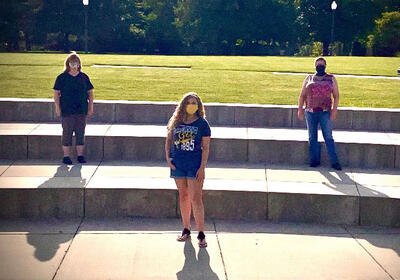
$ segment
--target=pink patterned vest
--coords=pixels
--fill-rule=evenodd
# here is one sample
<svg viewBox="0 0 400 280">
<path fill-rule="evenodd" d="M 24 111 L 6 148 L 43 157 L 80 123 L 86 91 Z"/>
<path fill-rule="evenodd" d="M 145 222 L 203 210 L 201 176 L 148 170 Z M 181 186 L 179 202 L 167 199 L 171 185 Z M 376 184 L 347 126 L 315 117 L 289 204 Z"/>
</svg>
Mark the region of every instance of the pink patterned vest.
<svg viewBox="0 0 400 280">
<path fill-rule="evenodd" d="M 314 74 L 307 77 L 308 81 L 306 85 L 306 111 L 312 112 L 325 111 L 330 111 L 332 106 L 331 94 L 333 93 L 333 75 L 327 74 L 321 77 Z"/>
</svg>

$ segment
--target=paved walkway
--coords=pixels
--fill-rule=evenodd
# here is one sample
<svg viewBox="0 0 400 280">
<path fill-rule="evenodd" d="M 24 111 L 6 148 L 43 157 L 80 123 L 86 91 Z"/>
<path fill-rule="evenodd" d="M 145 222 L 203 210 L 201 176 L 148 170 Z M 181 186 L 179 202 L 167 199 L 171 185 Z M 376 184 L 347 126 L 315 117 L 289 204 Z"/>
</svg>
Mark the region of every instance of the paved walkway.
<svg viewBox="0 0 400 280">
<path fill-rule="evenodd" d="M 120 220 L 30 221 L 16 220 L 0 222 L 0 279 L 141 279 L 218 279 L 222 280 L 269 279 L 400 279 L 400 229 L 348 227 L 323 225 L 256 222 L 207 221 L 206 233 L 209 246 L 205 249 L 198 249 L 195 231 L 192 240 L 182 243 L 174 241 L 181 228 L 179 219 L 137 219 Z"/>
</svg>

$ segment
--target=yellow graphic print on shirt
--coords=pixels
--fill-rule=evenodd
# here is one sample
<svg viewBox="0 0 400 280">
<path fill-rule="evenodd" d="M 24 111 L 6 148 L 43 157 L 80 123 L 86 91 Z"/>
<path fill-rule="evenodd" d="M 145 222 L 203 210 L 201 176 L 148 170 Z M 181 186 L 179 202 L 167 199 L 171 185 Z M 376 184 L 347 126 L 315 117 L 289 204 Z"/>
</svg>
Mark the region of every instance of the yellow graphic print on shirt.
<svg viewBox="0 0 400 280">
<path fill-rule="evenodd" d="M 197 134 L 198 131 L 198 127 L 188 126 L 181 126 L 179 127 L 174 129 L 174 142 L 176 149 L 179 149 L 185 151 L 193 151 L 195 147 L 195 138 Z"/>
</svg>

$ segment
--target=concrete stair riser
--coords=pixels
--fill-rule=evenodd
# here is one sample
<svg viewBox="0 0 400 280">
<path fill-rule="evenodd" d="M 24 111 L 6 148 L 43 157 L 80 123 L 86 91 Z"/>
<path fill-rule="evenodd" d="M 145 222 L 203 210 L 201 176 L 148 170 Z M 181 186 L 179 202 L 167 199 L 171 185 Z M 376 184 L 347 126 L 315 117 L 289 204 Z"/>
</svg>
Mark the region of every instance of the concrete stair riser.
<svg viewBox="0 0 400 280">
<path fill-rule="evenodd" d="M 326 224 L 346 224 L 350 225 L 354 224 L 358 224 L 359 214 L 359 198 L 350 196 L 321 195 L 309 194 L 268 193 L 268 198 L 269 220 L 274 221 L 299 222 L 328 223 Z"/>
<path fill-rule="evenodd" d="M 61 136 L 34 135 L 28 135 L 28 146 L 27 159 L 60 159 L 64 156 L 61 148 Z M 85 153 L 86 157 L 92 160 L 101 160 L 103 157 L 104 144 L 103 143 L 103 137 L 89 136 L 85 136 Z M 73 137 L 73 145 L 71 148 L 71 157 L 76 158 L 77 156 L 75 146 L 75 137 Z"/>
<path fill-rule="evenodd" d="M 28 156 L 28 143 L 27 136 L 23 135 L 0 135 L 0 158 L 2 159 L 15 160 L 22 159 L 26 159 Z"/>
<path fill-rule="evenodd" d="M 203 197 L 205 208 L 205 216 L 209 218 L 216 219 L 243 220 L 266 220 L 268 216 L 267 201 L 267 193 L 257 192 L 226 191 L 217 190 L 203 190 Z"/>
<path fill-rule="evenodd" d="M 98 218 L 135 217 L 133 216 L 146 217 L 163 218 L 176 217 L 177 193 L 175 190 L 151 189 L 102 189 L 90 188 L 86 190 L 85 216 L 89 218 Z"/>
<path fill-rule="evenodd" d="M 104 160 L 126 160 L 149 161 L 154 161 L 165 160 L 165 153 L 164 148 L 165 138 L 157 137 L 104 137 Z"/>
<path fill-rule="evenodd" d="M 387 198 L 377 197 L 360 197 L 360 225 L 367 226 L 373 226 L 377 225 L 380 226 L 385 226 L 400 227 L 400 199 Z"/>
<path fill-rule="evenodd" d="M 205 209 L 205 217 L 211 219 L 275 221 L 284 222 L 298 222 L 353 225 L 374 225 L 400 227 L 400 200 L 386 197 L 362 197 L 349 194 L 345 195 L 334 195 L 307 193 L 266 192 L 254 191 L 216 190 L 204 189 L 203 198 Z M 153 218 L 163 218 L 180 217 L 179 208 L 179 197 L 176 189 L 125 187 L 119 188 L 118 185 L 103 188 L 89 187 L 79 187 L 83 182 L 78 182 L 79 178 L 71 178 L 69 187 L 52 188 L 44 182 L 41 187 L 29 189 L 25 188 L 0 188 L 0 218 L 29 218 L 33 219 L 52 218 L 79 218 L 83 216 L 91 218 L 155 217 Z M 58 179 L 52 178 L 47 180 L 61 180 L 60 176 Z M 297 187 L 293 185 L 293 190 Z"/>
<path fill-rule="evenodd" d="M 298 165 L 308 163 L 308 141 L 261 140 L 253 139 L 229 139 L 213 138 L 211 141 L 209 162 L 257 163 Z M 86 157 L 93 160 L 124 160 L 147 161 L 161 161 L 165 159 L 164 144 L 166 138 L 157 136 L 149 137 L 123 136 L 86 136 Z M 54 135 L 30 135 L 26 136 L 16 135 L 0 135 L 0 159 L 61 159 L 62 155 L 61 143 L 61 137 Z M 377 144 L 345 143 L 336 143 L 338 156 L 342 165 L 347 167 L 386 168 L 400 168 L 400 163 L 400 146 Z M 321 161 L 323 165 L 330 166 L 325 144 L 321 143 Z"/>
<path fill-rule="evenodd" d="M 0 189 L 0 218 L 27 218 L 31 219 L 54 218 L 63 219 L 83 217 L 84 193 L 84 189 L 74 188 L 39 188 L 35 189 Z"/>
<path fill-rule="evenodd" d="M 297 105 L 252 105 L 205 103 L 207 118 L 211 126 L 233 126 L 256 127 L 282 127 L 305 128 L 305 121 L 297 120 Z M 176 106 L 175 102 L 151 102 L 95 101 L 94 109 L 96 114 L 88 119 L 89 122 L 114 123 L 141 123 L 166 125 Z M 335 129 L 374 131 L 400 131 L 400 109 L 348 108 L 344 107 L 339 109 L 338 119 L 334 123 Z M 0 121 L 5 122 L 9 121 L 52 122 L 61 120 L 55 115 L 54 102 L 49 99 L 41 99 L 36 101 L 32 99 L 12 99 L 2 98 L 0 102 Z"/>
<path fill-rule="evenodd" d="M 54 107 L 54 102 L 46 101 L 23 101 L 25 100 L 17 101 L 8 101 L 0 100 L 0 121 L 6 122 L 11 121 L 16 121 L 23 122 L 21 121 L 38 122 L 46 122 L 53 121 Z"/>
</svg>

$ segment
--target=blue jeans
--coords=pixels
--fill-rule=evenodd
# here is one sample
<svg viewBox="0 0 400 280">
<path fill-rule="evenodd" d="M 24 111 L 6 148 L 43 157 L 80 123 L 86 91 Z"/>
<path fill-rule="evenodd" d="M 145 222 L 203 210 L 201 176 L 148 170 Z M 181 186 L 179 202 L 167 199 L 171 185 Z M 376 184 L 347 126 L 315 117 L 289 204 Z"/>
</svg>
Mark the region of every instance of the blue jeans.
<svg viewBox="0 0 400 280">
<path fill-rule="evenodd" d="M 328 152 L 330 159 L 330 163 L 334 164 L 338 162 L 334 140 L 332 136 L 332 124 L 330 120 L 330 111 L 320 112 L 307 112 L 307 110 L 305 114 L 309 137 L 309 149 L 310 159 L 311 163 L 319 163 L 321 155 L 321 146 L 318 140 L 318 123 L 320 125 L 323 135 Z"/>
</svg>

